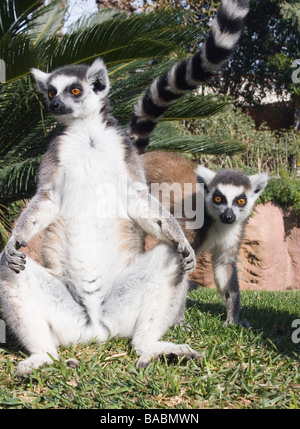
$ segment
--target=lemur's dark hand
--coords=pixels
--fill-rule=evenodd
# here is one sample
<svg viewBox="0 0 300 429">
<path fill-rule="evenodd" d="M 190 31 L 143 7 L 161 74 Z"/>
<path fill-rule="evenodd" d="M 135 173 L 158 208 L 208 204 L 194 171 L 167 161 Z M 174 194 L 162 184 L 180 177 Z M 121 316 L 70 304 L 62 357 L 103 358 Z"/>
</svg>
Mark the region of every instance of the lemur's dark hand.
<svg viewBox="0 0 300 429">
<path fill-rule="evenodd" d="M 7 244 L 4 250 L 5 255 L 6 259 L 6 264 L 7 266 L 18 274 L 19 273 L 25 269 L 26 259 L 26 255 L 21 252 L 17 251 L 22 247 L 27 247 L 27 243 L 23 240 L 17 241 L 19 240 L 14 240 L 10 239 Z"/>
<path fill-rule="evenodd" d="M 191 272 L 195 269 L 196 265 L 196 258 L 195 253 L 193 249 L 186 240 L 178 243 L 177 247 L 177 251 L 180 255 L 182 259 L 181 267 L 184 272 Z"/>
</svg>

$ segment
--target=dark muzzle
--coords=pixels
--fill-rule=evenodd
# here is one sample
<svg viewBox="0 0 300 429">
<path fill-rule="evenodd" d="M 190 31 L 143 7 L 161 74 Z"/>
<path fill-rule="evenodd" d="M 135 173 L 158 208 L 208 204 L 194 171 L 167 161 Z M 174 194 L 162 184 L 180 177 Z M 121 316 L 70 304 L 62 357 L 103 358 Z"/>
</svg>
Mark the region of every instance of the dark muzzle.
<svg viewBox="0 0 300 429">
<path fill-rule="evenodd" d="M 232 209 L 228 208 L 219 216 L 219 217 L 222 223 L 229 224 L 235 223 L 236 217 Z"/>
</svg>

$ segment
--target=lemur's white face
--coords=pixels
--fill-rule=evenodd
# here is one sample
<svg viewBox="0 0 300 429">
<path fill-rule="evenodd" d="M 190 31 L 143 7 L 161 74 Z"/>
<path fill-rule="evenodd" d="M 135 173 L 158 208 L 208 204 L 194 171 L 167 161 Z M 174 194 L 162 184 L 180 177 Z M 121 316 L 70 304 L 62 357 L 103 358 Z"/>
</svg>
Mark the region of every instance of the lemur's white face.
<svg viewBox="0 0 300 429">
<path fill-rule="evenodd" d="M 236 170 L 221 170 L 216 173 L 204 167 L 199 166 L 197 170 L 197 179 L 199 183 L 204 183 L 205 189 L 205 200 L 208 213 L 216 220 L 224 224 L 230 225 L 239 222 L 245 221 L 249 216 L 256 200 L 263 191 L 267 184 L 268 178 L 267 173 L 257 174 L 252 176 L 248 176 L 244 173 Z"/>
<path fill-rule="evenodd" d="M 31 69 L 35 78 L 38 90 L 42 92 L 48 102 L 50 111 L 57 119 L 65 124 L 68 124 L 75 120 L 88 117 L 99 112 L 102 106 L 103 100 L 107 95 L 109 90 L 109 81 L 106 68 L 102 60 L 97 58 L 90 67 L 83 65 L 78 65 L 62 67 L 51 73 L 45 73 L 36 69 Z"/>
</svg>

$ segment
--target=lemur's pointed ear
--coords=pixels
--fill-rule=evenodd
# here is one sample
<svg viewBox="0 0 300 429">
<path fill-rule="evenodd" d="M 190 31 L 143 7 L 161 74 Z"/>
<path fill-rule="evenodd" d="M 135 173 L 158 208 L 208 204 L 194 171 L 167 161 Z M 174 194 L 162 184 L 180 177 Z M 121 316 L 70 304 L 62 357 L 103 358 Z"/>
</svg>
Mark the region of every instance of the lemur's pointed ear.
<svg viewBox="0 0 300 429">
<path fill-rule="evenodd" d="M 198 166 L 196 170 L 196 178 L 198 183 L 204 183 L 204 186 L 206 190 L 207 190 L 216 173 L 211 170 L 207 168 L 202 166 Z"/>
<path fill-rule="evenodd" d="M 42 93 L 46 93 L 47 91 L 47 84 L 50 74 L 51 73 L 46 73 L 38 69 L 32 68 L 31 71 L 35 79 L 36 83 L 37 90 Z"/>
<path fill-rule="evenodd" d="M 256 174 L 249 177 L 251 184 L 252 189 L 252 193 L 255 199 L 257 199 L 261 194 L 264 190 L 268 182 L 268 174 L 266 173 L 259 173 L 261 174 Z"/>
<path fill-rule="evenodd" d="M 102 59 L 101 58 L 97 58 L 89 68 L 87 71 L 87 75 L 86 76 L 88 81 L 92 86 L 95 93 L 98 93 L 102 95 L 102 96 L 106 96 L 108 94 L 110 86 L 109 82 L 108 73 L 105 65 Z"/>
</svg>

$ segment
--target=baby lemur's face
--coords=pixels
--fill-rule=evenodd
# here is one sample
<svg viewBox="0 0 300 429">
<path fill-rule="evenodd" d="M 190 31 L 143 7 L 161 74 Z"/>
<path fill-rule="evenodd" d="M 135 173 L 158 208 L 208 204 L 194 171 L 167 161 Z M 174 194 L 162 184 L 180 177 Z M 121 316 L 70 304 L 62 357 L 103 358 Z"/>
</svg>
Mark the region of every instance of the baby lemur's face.
<svg viewBox="0 0 300 429">
<path fill-rule="evenodd" d="M 109 81 L 106 68 L 102 60 L 97 58 L 90 67 L 86 65 L 74 65 L 62 67 L 53 71 L 52 73 L 45 73 L 37 69 L 31 69 L 36 81 L 37 88 L 45 97 L 48 102 L 50 111 L 57 119 L 66 124 L 78 119 L 87 117 L 99 112 L 102 106 L 103 99 L 107 96 L 109 89 Z"/>
<path fill-rule="evenodd" d="M 229 225 L 241 221 L 245 221 L 249 216 L 256 200 L 263 191 L 267 184 L 268 178 L 267 173 L 257 174 L 252 176 L 248 176 L 244 173 L 237 170 L 224 169 L 217 172 L 216 173 L 204 167 L 199 166 L 197 170 L 197 179 L 199 183 L 204 183 L 205 191 L 205 202 L 208 213 L 216 220 Z"/>
</svg>

